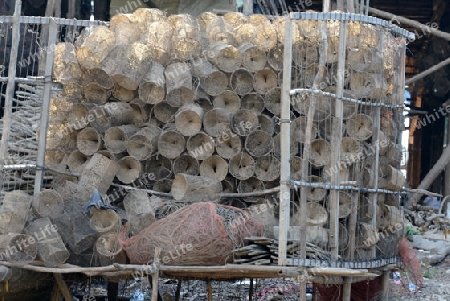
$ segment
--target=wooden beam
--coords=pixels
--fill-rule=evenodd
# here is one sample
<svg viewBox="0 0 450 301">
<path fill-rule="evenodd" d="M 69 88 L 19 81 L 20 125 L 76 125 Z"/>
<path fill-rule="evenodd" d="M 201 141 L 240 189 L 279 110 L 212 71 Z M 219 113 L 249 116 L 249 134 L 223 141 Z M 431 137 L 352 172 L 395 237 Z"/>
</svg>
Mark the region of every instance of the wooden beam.
<svg viewBox="0 0 450 301">
<path fill-rule="evenodd" d="M 420 29 L 424 32 L 444 39 L 450 42 L 450 33 L 444 32 L 426 25 L 416 21 L 384 11 L 370 7 L 369 7 L 368 11 L 371 13 L 388 20 L 392 21 L 392 23 L 401 26 L 405 26 L 405 25 Z"/>
</svg>

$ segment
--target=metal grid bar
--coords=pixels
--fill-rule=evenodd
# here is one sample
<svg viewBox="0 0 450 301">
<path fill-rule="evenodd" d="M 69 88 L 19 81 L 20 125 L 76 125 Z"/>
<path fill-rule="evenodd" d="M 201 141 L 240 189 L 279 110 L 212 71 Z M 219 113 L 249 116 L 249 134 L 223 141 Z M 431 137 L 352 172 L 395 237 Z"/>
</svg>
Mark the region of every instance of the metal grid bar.
<svg viewBox="0 0 450 301">
<path fill-rule="evenodd" d="M 296 20 L 320 20 L 329 21 L 333 20 L 346 21 L 355 21 L 375 25 L 379 25 L 385 27 L 393 33 L 398 34 L 402 36 L 411 40 L 411 41 L 415 39 L 415 35 L 412 33 L 395 25 L 391 22 L 374 17 L 357 14 L 349 13 L 327 12 L 328 13 L 306 12 L 290 12 L 290 18 Z"/>
<path fill-rule="evenodd" d="M 287 261 L 290 266 L 300 266 L 299 265 L 306 267 L 316 267 L 323 268 L 326 264 L 326 267 L 337 268 L 358 269 L 379 268 L 391 264 L 399 264 L 401 261 L 399 256 L 395 256 L 388 258 L 371 260 L 369 261 L 327 261 L 315 259 L 306 259 L 306 260 L 294 258 L 288 258 Z"/>
<path fill-rule="evenodd" d="M 348 97 L 340 96 L 337 94 L 321 91 L 323 90 L 310 89 L 302 88 L 298 88 L 296 89 L 292 89 L 290 92 L 291 95 L 295 95 L 300 93 L 305 92 L 313 94 L 317 94 L 343 100 L 344 101 L 356 104 L 358 104 L 366 106 L 376 107 L 395 108 L 403 108 L 404 106 L 403 104 L 399 105 L 391 105 L 382 103 L 378 103 L 366 102 Z"/>
<path fill-rule="evenodd" d="M 385 189 L 377 188 L 369 188 L 347 185 L 334 185 L 323 183 L 316 183 L 297 181 L 290 181 L 291 185 L 295 187 L 296 186 L 304 186 L 314 188 L 320 188 L 332 190 L 348 190 L 365 192 L 370 193 L 376 193 L 397 194 L 406 194 L 409 192 L 403 191 L 393 191 Z"/>
<path fill-rule="evenodd" d="M 106 22 L 95 20 L 94 21 L 88 20 L 65 19 L 63 18 L 44 17 L 28 16 L 21 16 L 19 19 L 19 23 L 24 24 L 39 24 L 46 25 L 50 24 L 50 20 L 54 20 L 57 25 L 72 25 L 86 27 L 98 25 L 102 25 L 106 26 L 109 24 Z M 0 23 L 13 23 L 14 20 L 12 16 L 0 16 Z"/>
</svg>

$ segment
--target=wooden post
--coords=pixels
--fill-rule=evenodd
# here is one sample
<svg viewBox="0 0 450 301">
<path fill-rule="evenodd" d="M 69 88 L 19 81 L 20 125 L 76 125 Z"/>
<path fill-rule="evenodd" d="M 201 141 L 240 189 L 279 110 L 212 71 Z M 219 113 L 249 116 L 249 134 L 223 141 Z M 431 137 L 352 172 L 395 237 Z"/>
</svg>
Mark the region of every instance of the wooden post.
<svg viewBox="0 0 450 301">
<path fill-rule="evenodd" d="M 45 72 L 44 70 L 45 81 L 43 95 L 43 102 L 41 112 L 40 126 L 39 131 L 38 152 L 36 162 L 37 167 L 34 188 L 34 196 L 36 196 L 41 190 L 44 172 L 43 169 L 45 162 L 45 155 L 47 131 L 49 118 L 49 112 L 51 91 L 52 81 L 53 59 L 53 51 L 47 51 L 45 61 Z M 50 19 L 49 29 L 48 34 L 48 45 L 55 45 L 58 31 L 58 26 L 54 19 Z"/>
<path fill-rule="evenodd" d="M 335 190 L 330 190 L 330 234 L 331 256 L 332 260 L 338 260 L 339 242 L 339 191 Z M 342 99 L 335 99 L 335 115 L 336 117 L 333 122 L 337 122 L 339 124 L 333 124 L 332 142 L 331 161 L 331 166 L 339 166 L 340 158 L 340 147 L 342 139 L 343 107 Z M 347 21 L 341 21 L 340 24 L 339 43 L 338 56 L 338 66 L 337 77 L 338 75 L 336 94 L 339 96 L 343 96 L 344 82 L 346 45 L 347 25 Z M 351 283 L 345 283 L 343 287 L 343 301 L 349 301 L 351 292 Z M 331 181 L 332 185 L 340 185 L 340 172 L 331 174 Z"/>
<path fill-rule="evenodd" d="M 249 15 L 253 14 L 253 0 L 244 0 L 243 7 L 243 12 L 245 15 Z"/>
<path fill-rule="evenodd" d="M 3 124 L 3 128 L 0 146 L 0 187 L 3 187 L 4 177 L 4 169 L 5 161 L 8 155 L 8 145 L 12 121 L 11 117 L 12 113 L 12 108 L 15 86 L 15 81 L 17 61 L 20 38 L 20 28 L 21 2 L 23 1 L 17 0 L 13 17 L 12 41 L 8 73 L 8 79 L 5 97 Z"/>
<path fill-rule="evenodd" d="M 447 164 L 445 170 L 445 176 L 444 195 L 446 196 L 450 195 L 450 164 Z M 447 118 L 447 133 L 446 142 L 447 146 L 450 145 L 450 118 Z"/>
<path fill-rule="evenodd" d="M 158 296 L 159 276 L 159 271 L 160 259 L 160 255 L 162 251 L 162 249 L 158 247 L 155 248 L 154 264 L 157 268 L 156 273 L 155 271 L 152 275 L 152 296 L 151 301 L 158 301 Z"/>
<path fill-rule="evenodd" d="M 388 300 L 389 296 L 389 279 L 390 271 L 388 270 L 389 271 L 384 271 L 382 277 L 382 281 L 381 285 L 382 289 L 382 296 L 381 300 Z"/>
<path fill-rule="evenodd" d="M 323 12 L 329 12 L 330 10 L 331 5 L 331 1 L 329 0 L 323 0 Z"/>
<path fill-rule="evenodd" d="M 213 280 L 209 280 L 207 281 L 208 291 L 208 301 L 212 301 L 213 299 L 212 281 Z"/>
<path fill-rule="evenodd" d="M 65 300 L 69 301 L 73 301 L 73 298 L 67 285 L 62 278 L 62 275 L 57 273 L 54 273 L 53 275 L 55 279 L 57 285 L 59 289 L 64 297 Z"/>
<path fill-rule="evenodd" d="M 177 288 L 175 295 L 175 301 L 180 301 L 181 292 L 182 280 L 183 279 L 178 279 Z"/>
<path fill-rule="evenodd" d="M 252 301 L 253 297 L 254 284 L 253 279 L 254 278 L 250 278 L 249 294 L 249 296 L 248 300 L 251 301 Z"/>
<path fill-rule="evenodd" d="M 292 51 L 292 26 L 291 15 L 286 16 L 285 29 L 284 54 L 283 63 L 283 78 L 281 100 L 281 135 L 280 144 L 284 147 L 281 147 L 281 158 L 280 189 L 279 235 L 278 258 L 278 264 L 284 267 L 287 263 L 287 233 L 290 223 L 290 185 L 288 182 L 290 179 L 290 103 L 291 77 Z"/>
</svg>

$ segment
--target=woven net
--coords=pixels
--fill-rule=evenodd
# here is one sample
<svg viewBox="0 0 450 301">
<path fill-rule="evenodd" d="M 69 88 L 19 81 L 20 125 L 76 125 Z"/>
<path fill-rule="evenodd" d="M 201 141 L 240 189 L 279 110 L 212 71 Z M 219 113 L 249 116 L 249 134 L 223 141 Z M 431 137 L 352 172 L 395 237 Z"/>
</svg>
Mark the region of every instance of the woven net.
<svg viewBox="0 0 450 301">
<path fill-rule="evenodd" d="M 247 212 L 233 207 L 219 205 L 209 202 L 201 202 L 185 207 L 151 225 L 135 236 L 125 239 L 128 231 L 128 223 L 122 231 L 119 240 L 132 264 L 143 264 L 153 261 L 155 247 L 162 248 L 161 261 L 164 265 L 222 265 L 232 261 L 232 250 L 245 244 L 244 238 L 252 236 L 259 236 L 263 234 L 263 226 Z"/>
</svg>

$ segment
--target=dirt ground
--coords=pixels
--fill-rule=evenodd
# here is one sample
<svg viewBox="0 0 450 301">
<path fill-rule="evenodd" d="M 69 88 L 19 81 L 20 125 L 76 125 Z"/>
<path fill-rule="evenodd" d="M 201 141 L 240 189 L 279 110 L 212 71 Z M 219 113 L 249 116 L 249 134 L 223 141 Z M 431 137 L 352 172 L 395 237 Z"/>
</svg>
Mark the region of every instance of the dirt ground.
<svg viewBox="0 0 450 301">
<path fill-rule="evenodd" d="M 396 284 L 392 278 L 390 281 L 390 296 L 389 300 L 406 300 L 429 301 L 450 301 L 450 256 L 447 256 L 443 261 L 435 265 L 429 265 L 422 262 L 423 280 L 423 286 L 417 291 L 413 293 L 409 291 L 408 284 L 408 278 L 402 270 L 400 284 Z"/>
</svg>

